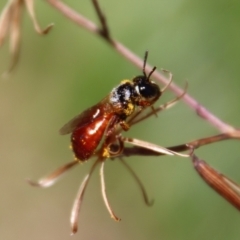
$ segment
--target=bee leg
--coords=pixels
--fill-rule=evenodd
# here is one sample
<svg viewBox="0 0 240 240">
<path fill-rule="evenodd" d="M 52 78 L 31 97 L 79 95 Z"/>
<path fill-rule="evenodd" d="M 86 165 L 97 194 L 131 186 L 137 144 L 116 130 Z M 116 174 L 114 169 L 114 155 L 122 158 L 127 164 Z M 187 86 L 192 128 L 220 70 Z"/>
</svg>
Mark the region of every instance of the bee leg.
<svg viewBox="0 0 240 240">
<path fill-rule="evenodd" d="M 165 87 L 161 90 L 161 94 L 167 90 L 171 84 L 173 79 L 173 75 L 170 71 L 165 69 L 161 69 L 164 73 L 168 73 L 169 75 L 169 81 Z"/>
<path fill-rule="evenodd" d="M 154 110 L 151 111 L 139 117 L 137 116 L 143 111 L 141 110 L 135 114 L 132 118 L 129 119 L 128 124 L 132 126 L 133 125 L 150 117 L 153 115 L 155 115 L 156 116 L 158 112 L 168 109 L 173 106 L 186 94 L 187 90 L 188 84 L 186 83 L 184 90 L 181 95 L 180 95 L 173 99 L 155 108 L 154 106 Z"/>
<path fill-rule="evenodd" d="M 116 136 L 117 141 L 118 139 L 118 143 L 117 145 L 114 141 L 114 143 L 110 143 L 107 147 L 108 151 L 110 155 L 110 158 L 113 158 L 118 156 L 121 155 L 122 152 L 124 148 L 124 143 L 121 138 L 121 135 L 117 135 L 119 136 Z"/>
<path fill-rule="evenodd" d="M 120 125 L 124 131 L 128 131 L 130 127 L 129 125 L 126 121 L 122 121 L 121 120 Z"/>
</svg>

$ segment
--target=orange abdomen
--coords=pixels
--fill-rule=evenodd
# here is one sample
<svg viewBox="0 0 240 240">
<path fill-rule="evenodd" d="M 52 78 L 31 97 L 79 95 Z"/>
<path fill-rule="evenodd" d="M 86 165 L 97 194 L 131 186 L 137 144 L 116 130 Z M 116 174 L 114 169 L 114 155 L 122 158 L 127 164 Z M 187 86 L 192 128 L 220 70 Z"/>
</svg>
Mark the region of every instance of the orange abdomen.
<svg viewBox="0 0 240 240">
<path fill-rule="evenodd" d="M 111 114 L 105 114 L 101 116 L 100 116 L 92 121 L 83 125 L 81 125 L 74 130 L 71 137 L 73 153 L 74 151 L 76 158 L 82 161 L 89 159 L 91 157 L 98 146 L 108 125 L 109 122 L 113 115 Z"/>
</svg>

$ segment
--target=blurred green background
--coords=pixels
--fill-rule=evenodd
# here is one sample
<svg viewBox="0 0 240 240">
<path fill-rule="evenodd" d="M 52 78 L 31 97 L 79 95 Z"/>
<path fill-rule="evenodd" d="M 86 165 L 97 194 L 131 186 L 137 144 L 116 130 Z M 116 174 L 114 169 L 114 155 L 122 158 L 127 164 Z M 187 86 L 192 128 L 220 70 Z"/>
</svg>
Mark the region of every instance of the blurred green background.
<svg viewBox="0 0 240 240">
<path fill-rule="evenodd" d="M 24 13 L 20 62 L 11 77 L 0 82 L 0 202 L 0 239 L 37 240 L 70 239 L 69 219 L 71 206 L 79 185 L 93 161 L 84 164 L 74 169 L 53 187 L 46 189 L 31 188 L 25 181 L 26 178 L 38 179 L 67 162 L 72 161 L 73 156 L 69 148 L 69 136 L 60 136 L 57 129 L 78 113 L 102 99 L 121 79 L 131 78 L 141 72 L 124 59 L 99 38 L 80 28 L 65 18 L 44 1 L 36 1 L 37 16 L 42 27 L 54 21 L 54 29 L 45 37 L 38 36 L 34 31 L 28 15 Z M 149 62 L 157 67 L 172 70 L 177 85 L 184 86 L 187 80 L 189 84 L 188 92 L 221 119 L 234 126 L 239 126 L 240 118 L 240 2 L 234 1 L 181 0 L 163 1 L 120 1 L 102 0 L 100 3 L 107 17 L 113 36 L 141 57 L 146 49 L 150 51 Z M 174 157 L 132 157 L 127 160 L 143 181 L 150 197 L 156 201 L 151 208 L 144 206 L 139 190 L 129 174 L 118 161 L 108 161 L 105 168 L 108 197 L 116 214 L 123 219 L 119 224 L 111 220 L 101 198 L 99 176 L 97 170 L 93 176 L 87 189 L 81 211 L 79 223 L 79 232 L 71 239 L 139 239 L 193 240 L 208 239 L 240 239 L 239 212 L 207 186 L 196 173 L 189 159 Z M 164 146 L 173 145 L 216 134 L 217 130 L 201 119 L 181 101 L 173 108 L 131 129 L 126 135 L 138 138 Z M 227 141 L 208 146 L 197 150 L 197 154 L 217 169 L 240 183 L 240 150 L 238 141 Z M 97 22 L 96 16 L 90 1 L 72 1 L 64 1 L 82 14 Z M 0 49 L 0 72 L 4 72 L 9 62 L 8 43 Z M 160 101 L 164 102 L 175 97 L 171 92 L 167 92 Z M 2 9 L 6 1 L 1 1 L 0 8 Z"/>
</svg>

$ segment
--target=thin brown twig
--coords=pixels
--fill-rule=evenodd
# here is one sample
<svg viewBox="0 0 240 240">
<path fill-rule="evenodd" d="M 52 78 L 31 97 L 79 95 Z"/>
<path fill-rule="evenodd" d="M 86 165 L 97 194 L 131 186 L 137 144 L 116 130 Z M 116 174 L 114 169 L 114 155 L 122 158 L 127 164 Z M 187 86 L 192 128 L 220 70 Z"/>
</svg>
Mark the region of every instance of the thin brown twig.
<svg viewBox="0 0 240 240">
<path fill-rule="evenodd" d="M 101 30 L 91 21 L 82 15 L 78 13 L 59 0 L 45 0 L 53 7 L 60 12 L 66 17 L 78 25 L 91 32 L 99 36 L 104 38 L 112 46 L 115 50 L 129 61 L 136 66 L 141 69 L 142 67 L 142 58 L 139 57 L 118 41 L 112 39 L 109 35 L 109 29 L 107 26 L 107 22 L 105 16 L 103 19 L 99 16 L 104 16 L 102 12 L 100 8 L 99 4 L 93 4 L 96 10 L 100 19 L 103 29 L 108 30 L 108 35 L 102 34 Z M 186 104 L 196 111 L 199 116 L 207 121 L 211 124 L 221 132 L 226 132 L 235 131 L 235 128 L 234 128 L 221 120 L 204 107 L 191 96 L 189 94 L 185 94 L 183 98 Z M 164 75 L 157 71 L 155 71 L 152 75 L 156 80 L 164 84 L 167 84 L 168 80 Z M 183 90 L 175 84 L 173 82 L 169 88 L 178 96 L 182 94 Z M 148 63 L 145 68 L 147 72 L 151 71 L 152 67 Z M 97 3 L 97 0 L 93 1 Z M 105 37 L 108 36 L 108 38 Z"/>
<path fill-rule="evenodd" d="M 146 190 L 142 182 L 135 172 L 134 171 L 126 161 L 122 158 L 120 158 L 120 162 L 122 163 L 132 176 L 140 188 L 144 201 L 147 206 L 152 206 L 154 202 L 154 200 L 149 200 Z"/>
<path fill-rule="evenodd" d="M 97 0 L 92 0 L 93 4 L 99 19 L 102 27 L 99 32 L 102 36 L 103 37 L 110 42 L 111 42 L 111 39 L 109 29 L 107 25 L 106 19 L 103 13 L 104 12 L 102 12 Z"/>
<path fill-rule="evenodd" d="M 221 141 L 233 139 L 237 139 L 240 140 L 240 134 L 238 135 L 234 135 L 231 133 L 222 133 L 224 134 L 220 134 L 200 139 L 195 140 L 184 144 L 174 146 L 166 147 L 168 149 L 175 152 L 181 152 L 199 148 L 203 146 Z M 120 157 L 139 156 L 159 156 L 166 155 L 163 153 L 155 152 L 155 151 L 141 147 L 138 146 L 128 147 L 125 146 L 122 152 Z M 111 147 L 113 148 L 115 147 L 114 143 Z"/>
</svg>

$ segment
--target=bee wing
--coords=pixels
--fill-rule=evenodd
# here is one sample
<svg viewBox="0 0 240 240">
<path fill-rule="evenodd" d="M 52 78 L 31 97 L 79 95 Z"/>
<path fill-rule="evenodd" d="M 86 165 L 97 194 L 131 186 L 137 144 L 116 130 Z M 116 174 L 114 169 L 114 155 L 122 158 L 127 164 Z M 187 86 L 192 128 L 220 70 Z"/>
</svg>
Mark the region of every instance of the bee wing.
<svg viewBox="0 0 240 240">
<path fill-rule="evenodd" d="M 68 134 L 72 132 L 81 122 L 82 121 L 83 121 L 85 114 L 86 116 L 86 111 L 85 111 L 80 114 L 76 116 L 67 123 L 61 128 L 60 127 L 59 133 L 62 135 Z"/>
<path fill-rule="evenodd" d="M 103 114 L 103 107 L 102 107 L 105 102 L 106 98 L 102 100 L 102 101 L 95 105 L 87 109 L 78 115 L 76 116 L 68 122 L 61 128 L 60 127 L 59 133 L 62 135 L 64 135 L 68 134 L 72 132 L 78 127 L 84 126 L 85 124 L 89 124 L 89 122 L 93 121 L 96 117 L 102 114 Z"/>
</svg>

